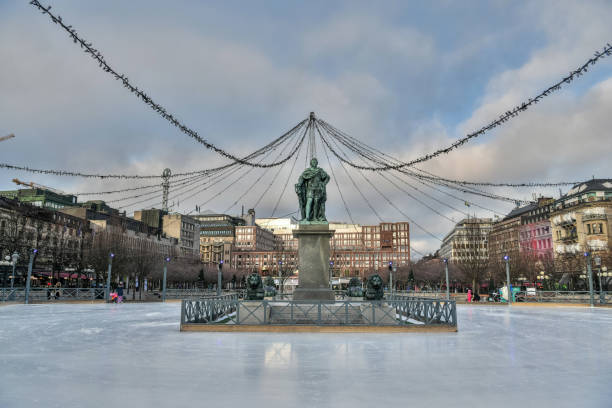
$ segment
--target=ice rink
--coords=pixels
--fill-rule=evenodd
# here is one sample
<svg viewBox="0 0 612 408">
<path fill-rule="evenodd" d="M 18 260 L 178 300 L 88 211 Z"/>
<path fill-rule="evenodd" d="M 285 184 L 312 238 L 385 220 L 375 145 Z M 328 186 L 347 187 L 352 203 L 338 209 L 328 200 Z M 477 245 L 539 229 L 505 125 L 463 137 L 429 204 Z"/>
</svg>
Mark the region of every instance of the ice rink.
<svg viewBox="0 0 612 408">
<path fill-rule="evenodd" d="M 14 305 L 0 307 L 0 407 L 251 407 L 572 407 L 612 407 L 612 309 L 484 306 L 458 305 L 459 333 L 343 334 L 203 333 L 179 333 L 180 303 L 150 304 Z"/>
</svg>

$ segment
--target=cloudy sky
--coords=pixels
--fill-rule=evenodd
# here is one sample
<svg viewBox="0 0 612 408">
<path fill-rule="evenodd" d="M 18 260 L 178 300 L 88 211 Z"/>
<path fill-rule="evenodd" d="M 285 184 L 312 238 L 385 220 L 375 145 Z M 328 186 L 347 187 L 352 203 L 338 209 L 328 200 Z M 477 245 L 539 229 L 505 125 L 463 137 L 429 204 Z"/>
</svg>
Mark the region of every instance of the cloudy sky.
<svg viewBox="0 0 612 408">
<path fill-rule="evenodd" d="M 283 133 L 312 112 L 356 138 L 405 160 L 437 149 L 474 130 L 566 75 L 612 40 L 612 4 L 608 1 L 439 1 L 435 2 L 371 1 L 252 2 L 240 1 L 51 1 L 52 9 L 102 52 L 111 65 L 209 141 L 237 155 L 247 154 Z M 17 165 L 107 173 L 159 174 L 166 166 L 177 172 L 211 167 L 227 162 L 172 127 L 100 69 L 58 28 L 25 1 L 0 0 L 0 135 L 15 133 L 17 138 L 0 143 L 0 161 Z M 609 118 L 612 107 L 612 58 L 606 58 L 590 70 L 588 74 L 511 122 L 454 152 L 427 163 L 422 167 L 441 176 L 479 181 L 569 181 L 612 176 Z M 267 186 L 273 185 L 256 207 L 257 216 L 283 215 L 296 210 L 289 164 L 279 171 L 239 173 L 214 188 L 199 192 L 196 184 L 171 197 L 175 210 L 189 212 L 198 204 L 213 211 L 236 213 L 255 204 Z M 354 178 L 382 219 L 395 222 L 409 216 L 433 235 L 442 238 L 454 224 L 372 175 L 368 175 L 403 214 L 353 172 Z M 0 189 L 13 189 L 12 177 L 36 182 L 74 193 L 132 187 L 152 182 L 100 182 L 0 170 Z M 335 162 L 331 163 L 355 221 L 368 225 L 380 222 Z M 462 197 L 504 214 L 514 205 L 456 193 L 457 199 L 426 189 L 433 196 L 465 211 Z M 348 221 L 348 216 L 333 183 L 328 186 L 328 219 Z M 419 251 L 434 251 L 441 243 L 412 225 L 412 245 Z M 527 200 L 535 193 L 558 196 L 559 190 L 496 190 L 490 191 Z M 453 220 L 460 220 L 462 214 L 422 195 L 421 200 Z M 160 194 L 153 194 L 149 200 L 124 209 L 128 212 L 160 203 Z M 493 213 L 471 206 L 469 213 L 490 218 Z M 98 197 L 111 201 L 139 193 Z M 300 161 L 291 177 L 296 178 L 304 163 Z M 290 180 L 285 194 L 278 199 L 286 181 Z M 117 207 L 137 200 L 116 202 Z"/>
</svg>

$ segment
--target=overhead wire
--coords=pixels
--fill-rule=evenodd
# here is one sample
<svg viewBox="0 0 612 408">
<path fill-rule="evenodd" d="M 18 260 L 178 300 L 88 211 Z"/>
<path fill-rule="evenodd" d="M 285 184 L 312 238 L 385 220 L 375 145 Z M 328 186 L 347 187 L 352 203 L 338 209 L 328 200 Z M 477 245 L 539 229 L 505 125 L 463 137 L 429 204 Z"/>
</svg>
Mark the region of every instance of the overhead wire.
<svg viewBox="0 0 612 408">
<path fill-rule="evenodd" d="M 292 175 L 299 157 L 299 155 L 296 155 L 296 159 L 294 161 L 290 171 L 289 175 L 277 200 L 271 214 L 271 217 L 274 217 L 274 215 L 285 192 L 290 179 Z M 304 136 L 307 133 L 311 125 L 311 122 L 308 123 L 310 124 L 306 127 Z M 309 138 L 309 140 L 311 139 L 313 138 Z M 300 145 L 301 147 L 301 142 Z"/>
<path fill-rule="evenodd" d="M 389 199 L 387 195 L 382 192 L 360 169 L 357 169 L 358 172 L 362 177 L 379 195 L 385 199 L 389 205 L 390 205 L 409 221 L 420 229 L 428 235 L 442 242 L 442 239 L 441 239 L 422 226 L 409 216 L 394 203 Z M 323 135 L 319 133 L 321 139 L 326 146 L 329 147 L 329 143 Z M 338 145 L 335 146 L 342 152 L 342 151 Z M 336 143 L 334 139 L 332 139 L 332 143 Z"/>
<path fill-rule="evenodd" d="M 360 195 L 364 200 L 368 206 L 377 217 L 381 223 L 384 221 L 378 212 L 374 208 L 365 195 L 357 185 L 353 179 L 348 172 L 342 161 L 338 160 L 341 166 L 351 182 Z M 319 136 L 322 142 L 322 150 L 326 151 L 326 148 L 329 148 L 329 143 L 323 135 L 318 126 L 316 126 Z M 426 256 L 423 253 L 415 249 L 410 245 L 409 246 L 411 252 L 413 251 L 422 256 Z M 329 160 L 329 156 L 327 152 L 325 152 L 331 170 L 333 167 Z M 350 211 L 346 205 L 345 208 L 350 215 Z M 351 221 L 354 226 L 355 224 L 353 220 L 352 221 L 352 216 L 350 216 Z M 340 190 L 339 185 L 336 181 L 339 192 Z M 415 224 L 423 230 L 426 231 L 419 225 Z M 412 220 L 409 217 L 406 218 L 410 221 Z M 434 234 L 434 238 L 439 239 L 435 236 Z M 425 232 L 429 233 L 428 231 Z"/>
<path fill-rule="evenodd" d="M 167 121 L 174 126 L 180 131 L 188 136 L 208 149 L 213 151 L 224 157 L 241 164 L 249 166 L 262 168 L 278 166 L 287 160 L 282 160 L 272 163 L 263 164 L 250 162 L 249 159 L 240 158 L 214 145 L 202 137 L 194 130 L 188 127 L 177 119 L 174 115 L 170 113 L 160 104 L 156 102 L 142 90 L 132 84 L 126 75 L 118 73 L 114 68 L 110 66 L 101 52 L 93 47 L 92 43 L 88 42 L 81 37 L 72 26 L 65 24 L 60 16 L 50 12 L 51 6 L 43 7 L 40 2 L 36 0 L 31 0 L 30 4 L 38 9 L 49 17 L 53 23 L 57 24 L 68 33 L 69 37 L 97 62 L 99 66 L 104 72 L 108 73 L 123 84 L 123 86 Z"/>
<path fill-rule="evenodd" d="M 388 164 L 381 166 L 361 166 L 351 162 L 345 163 L 353 167 L 363 170 L 368 170 L 377 171 L 402 168 L 407 167 L 430 160 L 443 154 L 446 154 L 460 147 L 471 140 L 483 135 L 489 131 L 505 123 L 539 102 L 545 97 L 555 92 L 560 90 L 562 86 L 570 83 L 587 72 L 589 67 L 595 65 L 599 60 L 608 56 L 612 55 L 612 46 L 608 42 L 601 51 L 596 51 L 593 56 L 580 66 L 572 71 L 566 76 L 562 78 L 539 93 L 509 110 L 499 115 L 499 117 L 477 130 L 457 140 L 448 146 L 416 158 L 407 162 L 402 162 L 398 164 Z M 543 183 L 548 186 L 555 185 L 567 185 L 564 183 Z M 519 183 L 534 186 L 541 183 Z M 507 183 L 490 183 L 493 184 L 509 184 Z M 316 119 L 321 122 L 325 122 L 320 119 Z"/>
<path fill-rule="evenodd" d="M 267 174 L 270 168 L 266 168 L 260 176 L 253 182 L 251 184 L 231 205 L 224 210 L 224 213 L 226 213 L 230 210 L 251 191 L 255 186 L 259 186 L 259 183 L 263 177 Z M 301 136 L 303 137 L 297 139 L 296 144 L 302 144 L 305 136 Z M 284 152 L 286 147 L 291 145 L 288 142 L 285 147 L 279 152 L 279 158 Z M 279 166 L 277 174 L 281 172 L 285 164 Z M 299 150 L 296 156 L 296 161 L 299 156 Z M 270 187 L 275 180 L 273 177 Z M 262 195 L 263 196 L 268 189 L 266 189 Z M 255 206 L 250 208 L 256 208 Z"/>
</svg>

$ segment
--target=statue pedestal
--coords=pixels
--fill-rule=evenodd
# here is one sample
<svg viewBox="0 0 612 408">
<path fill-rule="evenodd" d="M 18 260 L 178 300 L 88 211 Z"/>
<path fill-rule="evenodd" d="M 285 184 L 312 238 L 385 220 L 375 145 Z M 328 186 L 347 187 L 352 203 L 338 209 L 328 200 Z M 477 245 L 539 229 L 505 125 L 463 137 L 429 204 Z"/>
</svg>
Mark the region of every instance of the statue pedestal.
<svg viewBox="0 0 612 408">
<path fill-rule="evenodd" d="M 293 231 L 293 236 L 298 239 L 298 286 L 293 293 L 293 300 L 335 301 L 335 297 L 334 293 L 329 286 L 329 268 L 330 246 L 329 241 L 335 231 L 329 229 L 329 223 L 318 223 L 306 224 L 299 224 L 299 228 Z"/>
</svg>

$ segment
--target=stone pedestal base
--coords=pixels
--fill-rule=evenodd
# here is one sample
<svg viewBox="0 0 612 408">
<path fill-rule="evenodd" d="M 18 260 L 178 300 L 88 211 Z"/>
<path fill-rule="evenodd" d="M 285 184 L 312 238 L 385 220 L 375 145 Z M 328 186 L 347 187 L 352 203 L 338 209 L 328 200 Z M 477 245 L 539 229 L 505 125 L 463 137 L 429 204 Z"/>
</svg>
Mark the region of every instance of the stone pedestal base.
<svg viewBox="0 0 612 408">
<path fill-rule="evenodd" d="M 304 300 L 322 301 L 326 301 L 335 302 L 335 294 L 331 289 L 327 288 L 320 289 L 318 288 L 306 289 L 308 288 L 296 288 L 293 293 L 293 300 L 301 301 Z"/>
<path fill-rule="evenodd" d="M 333 302 L 335 298 L 334 292 L 329 288 L 329 264 L 330 248 L 329 241 L 335 231 L 329 229 L 329 224 L 325 223 L 320 224 L 300 224 L 298 229 L 293 231 L 293 236 L 298 239 L 298 286 L 293 293 L 293 300 L 304 300 L 327 301 Z"/>
</svg>

